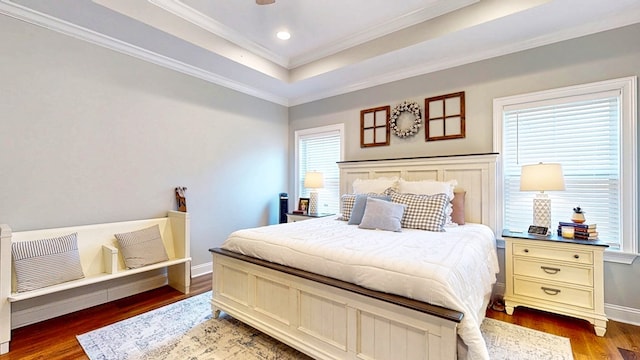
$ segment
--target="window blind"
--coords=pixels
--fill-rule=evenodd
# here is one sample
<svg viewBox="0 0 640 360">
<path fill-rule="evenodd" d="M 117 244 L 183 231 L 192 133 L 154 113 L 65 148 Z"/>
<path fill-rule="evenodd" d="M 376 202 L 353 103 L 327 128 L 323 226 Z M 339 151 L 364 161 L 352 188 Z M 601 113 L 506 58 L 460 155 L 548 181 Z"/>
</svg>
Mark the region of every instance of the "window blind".
<svg viewBox="0 0 640 360">
<path fill-rule="evenodd" d="M 297 188 L 300 189 L 299 197 L 308 197 L 311 190 L 304 187 L 305 174 L 309 171 L 318 171 L 324 174 L 324 188 L 318 190 L 319 196 L 318 212 L 327 213 L 339 213 L 339 169 L 336 163 L 340 160 L 341 152 L 341 135 L 339 130 L 330 131 L 301 135 L 298 140 L 298 161 Z"/>
<path fill-rule="evenodd" d="M 545 162 L 562 163 L 566 190 L 549 193 L 552 205 L 552 229 L 555 233 L 558 221 L 570 221 L 573 207 L 579 206 L 584 210 L 587 223 L 595 223 L 603 241 L 607 242 L 613 249 L 619 249 L 621 209 L 620 164 L 621 159 L 620 140 L 620 92 L 608 91 L 578 96 L 506 106 L 503 112 L 503 210 L 505 227 L 511 229 L 526 229 L 532 222 L 532 203 L 535 193 L 519 191 L 521 165 Z"/>
</svg>

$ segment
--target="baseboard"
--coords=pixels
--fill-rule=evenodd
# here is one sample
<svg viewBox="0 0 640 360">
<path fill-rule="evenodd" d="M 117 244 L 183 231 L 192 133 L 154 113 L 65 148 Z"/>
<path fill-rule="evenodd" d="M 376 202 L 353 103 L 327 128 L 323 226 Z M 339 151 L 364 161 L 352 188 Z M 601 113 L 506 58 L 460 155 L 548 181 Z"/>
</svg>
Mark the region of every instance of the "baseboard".
<svg viewBox="0 0 640 360">
<path fill-rule="evenodd" d="M 608 319 L 633 325 L 640 326 L 640 309 L 631 308 L 613 304 L 605 304 L 605 313 Z"/>
<path fill-rule="evenodd" d="M 212 273 L 212 269 L 213 263 L 211 262 L 207 262 L 209 263 L 206 263 L 194 266 L 191 267 L 191 271 L 192 277 L 195 277 L 207 274 Z"/>
<path fill-rule="evenodd" d="M 154 273 L 149 276 L 136 278 L 131 281 L 116 281 L 88 286 L 17 302 L 12 304 L 12 329 L 18 328 L 91 307 L 160 287 L 167 284 L 167 279 L 165 273 Z"/>
</svg>

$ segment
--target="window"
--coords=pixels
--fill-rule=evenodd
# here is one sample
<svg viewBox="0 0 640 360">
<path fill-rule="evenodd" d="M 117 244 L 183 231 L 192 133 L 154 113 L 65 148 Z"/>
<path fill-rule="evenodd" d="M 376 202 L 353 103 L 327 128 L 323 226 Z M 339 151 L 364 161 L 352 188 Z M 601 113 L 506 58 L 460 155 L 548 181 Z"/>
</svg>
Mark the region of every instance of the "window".
<svg viewBox="0 0 640 360">
<path fill-rule="evenodd" d="M 296 162 L 294 171 L 296 196 L 294 206 L 297 206 L 297 199 L 301 197 L 309 197 L 310 190 L 304 187 L 305 174 L 309 171 L 318 171 L 324 174 L 324 188 L 319 190 L 319 197 L 318 212 L 331 213 L 338 213 L 340 196 L 339 181 L 339 169 L 336 162 L 342 161 L 344 125 L 340 124 L 295 131 L 295 140 Z"/>
<path fill-rule="evenodd" d="M 629 263 L 638 250 L 636 211 L 637 206 L 636 137 L 636 77 L 625 78 L 504 98 L 494 99 L 494 135 L 496 150 L 501 153 L 501 206 L 497 209 L 500 228 L 525 230 L 532 221 L 532 201 L 535 193 L 519 191 L 521 165 L 540 163 L 562 163 L 566 190 L 549 193 L 552 203 L 552 232 L 559 221 L 570 221 L 573 206 L 579 206 L 585 210 L 588 223 L 596 223 L 600 241 L 608 242 L 607 260 L 618 261 Z"/>
</svg>

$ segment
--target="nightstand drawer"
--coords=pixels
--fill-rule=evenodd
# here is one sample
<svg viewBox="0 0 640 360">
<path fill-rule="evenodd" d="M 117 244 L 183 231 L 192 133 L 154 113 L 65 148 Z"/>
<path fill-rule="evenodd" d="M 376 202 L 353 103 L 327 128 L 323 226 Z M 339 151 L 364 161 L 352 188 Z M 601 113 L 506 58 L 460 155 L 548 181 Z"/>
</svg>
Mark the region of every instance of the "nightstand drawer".
<svg viewBox="0 0 640 360">
<path fill-rule="evenodd" d="M 516 256 L 557 260 L 583 264 L 593 264 L 593 252 L 582 250 L 568 250 L 551 247 L 542 247 L 532 246 L 529 244 L 513 244 L 513 255 Z"/>
<path fill-rule="evenodd" d="M 591 288 L 586 289 L 572 288 L 551 283 L 552 282 L 541 282 L 516 278 L 514 280 L 514 294 L 522 296 L 560 303 L 572 306 L 577 306 L 590 309 L 594 309 L 593 300 L 593 292 Z"/>
<path fill-rule="evenodd" d="M 593 286 L 593 269 L 590 267 L 581 267 L 562 264 L 562 265 L 528 259 L 516 258 L 514 261 L 514 274 L 542 279 L 552 280 L 572 284 L 589 286 Z"/>
</svg>

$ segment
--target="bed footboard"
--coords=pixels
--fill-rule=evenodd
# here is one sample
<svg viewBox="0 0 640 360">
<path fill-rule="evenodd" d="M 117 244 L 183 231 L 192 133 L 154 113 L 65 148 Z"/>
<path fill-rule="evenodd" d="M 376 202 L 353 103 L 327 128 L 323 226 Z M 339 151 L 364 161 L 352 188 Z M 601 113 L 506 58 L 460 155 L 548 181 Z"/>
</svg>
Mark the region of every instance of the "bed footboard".
<svg viewBox="0 0 640 360">
<path fill-rule="evenodd" d="M 211 302 L 214 314 L 223 311 L 243 322 L 317 359 L 456 359 L 457 338 L 456 329 L 463 315 L 459 312 L 392 295 L 365 289 L 355 285 L 218 249 L 210 249 L 213 256 L 213 294 Z"/>
</svg>

